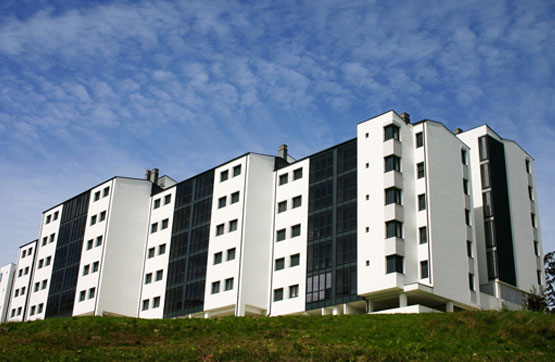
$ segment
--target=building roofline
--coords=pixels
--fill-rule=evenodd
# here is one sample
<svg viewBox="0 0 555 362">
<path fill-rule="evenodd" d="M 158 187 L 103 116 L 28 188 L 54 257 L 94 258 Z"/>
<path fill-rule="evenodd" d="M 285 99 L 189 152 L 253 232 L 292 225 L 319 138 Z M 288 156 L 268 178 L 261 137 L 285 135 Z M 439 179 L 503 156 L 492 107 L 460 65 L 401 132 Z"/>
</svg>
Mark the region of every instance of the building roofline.
<svg viewBox="0 0 555 362">
<path fill-rule="evenodd" d="M 30 241 L 19 246 L 20 249 L 29 245 L 33 243 L 39 242 L 38 241 L 38 239 L 36 239 L 31 241 Z"/>
<path fill-rule="evenodd" d="M 474 127 L 462 132 L 463 133 L 469 132 L 477 129 L 484 126 L 499 138 L 500 140 L 514 143 L 517 147 L 518 147 L 529 157 L 533 160 L 535 161 L 534 157 L 529 154 L 519 143 L 514 140 L 506 138 L 501 137 L 489 124 L 485 123 L 484 124 L 477 126 Z"/>
</svg>

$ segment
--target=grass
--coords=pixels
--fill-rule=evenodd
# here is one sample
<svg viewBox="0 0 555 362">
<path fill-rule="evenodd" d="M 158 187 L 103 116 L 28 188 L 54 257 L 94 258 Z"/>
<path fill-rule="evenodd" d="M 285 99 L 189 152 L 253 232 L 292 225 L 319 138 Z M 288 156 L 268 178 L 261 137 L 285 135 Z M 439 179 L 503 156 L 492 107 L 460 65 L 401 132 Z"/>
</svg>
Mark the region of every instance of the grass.
<svg viewBox="0 0 555 362">
<path fill-rule="evenodd" d="M 523 360 L 528 361 L 555 360 L 555 316 L 530 312 L 461 312 L 446 314 L 312 316 L 222 318 L 212 319 L 147 320 L 116 317 L 86 317 L 64 318 L 24 323 L 12 323 L 0 325 L 0 360 L 117 360 L 130 359 L 153 360 L 410 360 Z"/>
</svg>

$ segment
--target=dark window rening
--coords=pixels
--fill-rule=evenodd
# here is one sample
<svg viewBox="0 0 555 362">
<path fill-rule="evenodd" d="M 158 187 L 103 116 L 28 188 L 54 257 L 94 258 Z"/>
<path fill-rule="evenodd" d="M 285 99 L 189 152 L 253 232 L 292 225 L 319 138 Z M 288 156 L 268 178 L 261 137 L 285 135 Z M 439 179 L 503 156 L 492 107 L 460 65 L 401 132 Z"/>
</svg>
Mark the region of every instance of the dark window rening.
<svg viewBox="0 0 555 362">
<path fill-rule="evenodd" d="M 214 170 L 185 181 L 176 186 L 176 198 L 167 276 L 166 295 L 164 307 L 164 318 L 170 318 L 203 311 L 204 299 L 208 245 L 210 229 L 210 219 L 212 200 L 214 176 Z"/>
<path fill-rule="evenodd" d="M 71 316 L 73 312 L 77 281 L 79 273 L 79 267 L 86 225 L 89 200 L 89 192 L 85 192 L 64 203 L 63 206 L 55 254 L 52 274 L 48 296 L 45 318 Z"/>
<path fill-rule="evenodd" d="M 508 197 L 508 190 L 504 148 L 503 144 L 490 136 L 484 136 L 478 139 L 481 164 L 481 175 L 483 194 L 484 229 L 485 233 L 488 276 L 490 280 L 495 278 L 512 285 L 516 286 L 516 278 L 513 245 L 512 229 Z"/>
<path fill-rule="evenodd" d="M 343 303 L 360 300 L 357 294 L 357 223 L 357 150 L 356 139 L 316 155 L 310 158 L 308 231 L 306 305 L 307 310 Z"/>
</svg>

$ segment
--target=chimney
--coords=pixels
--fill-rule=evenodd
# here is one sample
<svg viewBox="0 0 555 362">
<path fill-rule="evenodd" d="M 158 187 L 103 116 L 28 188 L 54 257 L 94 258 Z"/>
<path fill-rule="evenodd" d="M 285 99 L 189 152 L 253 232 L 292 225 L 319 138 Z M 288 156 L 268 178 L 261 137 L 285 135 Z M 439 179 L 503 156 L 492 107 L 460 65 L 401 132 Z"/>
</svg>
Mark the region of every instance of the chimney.
<svg viewBox="0 0 555 362">
<path fill-rule="evenodd" d="M 409 114 L 405 112 L 404 112 L 400 114 L 401 119 L 407 124 L 411 123 L 410 122 L 410 114 Z"/>
<path fill-rule="evenodd" d="M 279 146 L 278 151 L 278 156 L 283 159 L 287 161 L 288 152 L 287 145 L 285 144 L 283 144 Z"/>
<path fill-rule="evenodd" d="M 154 168 L 153 170 L 152 168 L 151 182 L 155 184 L 159 183 L 158 182 L 159 176 L 159 170 L 158 168 Z"/>
<path fill-rule="evenodd" d="M 460 128 L 455 128 L 454 133 L 456 135 L 463 133 L 463 130 Z"/>
<path fill-rule="evenodd" d="M 147 168 L 145 170 L 145 178 L 146 180 L 150 180 L 151 178 L 151 170 Z"/>
</svg>

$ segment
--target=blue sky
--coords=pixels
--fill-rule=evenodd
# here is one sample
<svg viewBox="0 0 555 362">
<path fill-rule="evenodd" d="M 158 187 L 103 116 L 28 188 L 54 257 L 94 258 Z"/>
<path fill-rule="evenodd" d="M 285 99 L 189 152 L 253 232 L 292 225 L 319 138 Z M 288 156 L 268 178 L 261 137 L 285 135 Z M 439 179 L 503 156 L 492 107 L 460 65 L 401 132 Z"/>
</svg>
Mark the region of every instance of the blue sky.
<svg viewBox="0 0 555 362">
<path fill-rule="evenodd" d="M 555 3 L 551 1 L 310 1 L 77 1 L 3 0 L 0 4 L 0 181 L 0 265 L 16 260 L 17 246 L 38 237 L 42 211 L 115 175 L 143 177 L 145 167 L 157 167 L 178 181 L 248 151 L 274 154 L 281 143 L 288 143 L 291 155 L 301 157 L 355 136 L 356 123 L 391 109 L 408 112 L 414 121 L 426 118 L 442 122 L 448 127 L 468 129 L 487 122 L 503 137 L 515 140 L 535 158 L 544 251 L 555 250 L 553 193 L 551 184 L 555 176 L 555 99 L 553 70 L 555 43 Z"/>
</svg>

